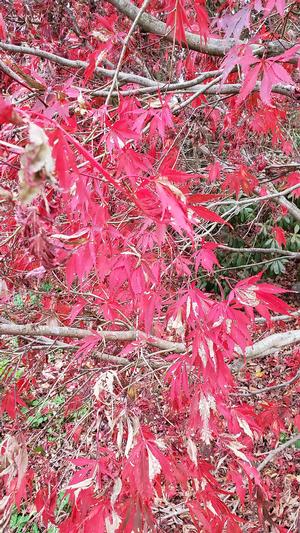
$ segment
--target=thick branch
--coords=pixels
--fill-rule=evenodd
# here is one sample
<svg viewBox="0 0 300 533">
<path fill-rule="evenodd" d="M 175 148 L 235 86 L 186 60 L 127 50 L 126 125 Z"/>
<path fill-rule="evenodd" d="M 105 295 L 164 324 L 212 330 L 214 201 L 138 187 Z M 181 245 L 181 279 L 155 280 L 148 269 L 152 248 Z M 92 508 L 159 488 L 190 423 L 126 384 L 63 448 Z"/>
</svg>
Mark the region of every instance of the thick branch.
<svg viewBox="0 0 300 533">
<path fill-rule="evenodd" d="M 198 93 L 200 94 L 205 93 L 213 95 L 223 94 L 224 95 L 238 94 L 241 88 L 241 84 L 224 84 L 221 86 L 213 87 L 208 84 L 199 85 L 200 82 L 210 77 L 214 77 L 219 75 L 221 71 L 213 71 L 205 73 L 193 80 L 188 80 L 184 82 L 170 84 L 162 82 L 158 82 L 145 77 L 129 73 L 101 67 L 95 67 L 95 74 L 97 75 L 112 78 L 116 76 L 120 82 L 136 84 L 143 86 L 139 89 L 131 89 L 119 92 L 108 89 L 102 89 L 93 91 L 91 96 L 102 96 L 115 95 L 119 94 L 124 96 L 143 93 L 150 94 L 155 93 L 162 89 L 168 92 L 185 92 Z M 0 42 L 0 49 L 14 53 L 31 55 L 45 59 L 55 63 L 70 68 L 85 69 L 89 66 L 87 62 L 79 60 L 71 60 L 43 50 L 33 47 L 15 45 L 8 43 Z M 287 85 L 277 84 L 272 87 L 272 92 L 293 98 L 295 87 Z M 252 91 L 260 91 L 260 83 L 257 83 Z"/>
<path fill-rule="evenodd" d="M 163 82 L 156 81 L 156 86 L 150 87 L 143 87 L 135 89 L 122 90 L 118 91 L 113 91 L 112 95 L 116 96 L 119 95 L 125 96 L 132 95 L 153 94 L 162 90 L 165 92 L 185 92 L 189 93 L 188 89 L 195 86 L 200 84 L 207 79 L 210 78 L 219 76 L 222 72 L 222 70 L 214 70 L 205 72 L 193 79 L 184 81 L 171 83 L 167 81 Z M 109 93 L 109 89 L 101 89 L 90 92 L 92 96 L 104 96 Z M 191 92 L 195 91 L 193 88 Z"/>
<path fill-rule="evenodd" d="M 235 42 L 234 40 L 230 39 L 226 41 L 221 39 L 210 39 L 205 43 L 204 39 L 201 39 L 199 35 L 193 34 L 189 32 L 186 32 L 187 45 L 189 49 L 190 49 L 216 56 L 222 56 L 234 46 Z M 174 38 L 172 33 L 169 32 L 166 24 L 160 21 L 151 15 L 143 13 L 138 22 L 139 26 L 146 32 L 152 33 L 163 37 L 167 40 L 173 42 Z M 130 19 L 134 21 L 140 9 L 128 0 L 108 0 L 115 8 Z M 184 42 L 182 46 L 186 46 Z"/>
<path fill-rule="evenodd" d="M 38 326 L 34 324 L 28 324 L 22 325 L 10 323 L 0 324 L 0 335 L 42 337 L 40 336 L 49 337 L 63 338 L 67 337 L 72 338 L 85 338 L 92 335 L 99 335 L 105 341 L 126 342 L 130 342 L 138 340 L 143 341 L 162 350 L 170 351 L 174 353 L 183 353 L 187 350 L 187 346 L 183 343 L 165 340 L 154 336 L 148 336 L 143 332 L 138 330 L 120 331 L 99 330 L 95 331 L 84 329 L 68 327 L 46 326 Z M 268 353 L 280 348 L 293 344 L 300 341 L 300 330 L 294 330 L 284 333 L 271 335 L 247 348 L 246 353 L 247 358 L 253 358 L 263 353 Z"/>
<path fill-rule="evenodd" d="M 294 312 L 293 312 L 289 315 L 276 315 L 271 317 L 271 321 L 273 322 L 280 321 L 291 321 L 297 319 L 299 316 L 300 318 L 300 311 L 296 311 Z M 260 324 L 262 324 L 266 322 L 266 319 L 263 317 L 258 317 L 255 319 L 255 323 Z"/>
<path fill-rule="evenodd" d="M 254 253 L 271 254 L 275 254 L 289 256 L 294 259 L 296 259 L 300 258 L 300 252 L 296 252 L 290 251 L 274 248 L 258 248 L 254 247 L 246 248 L 238 248 L 232 247 L 225 245 L 218 245 L 218 248 L 227 251 L 229 251 L 241 253 Z"/>
<path fill-rule="evenodd" d="M 0 59 L 0 70 L 2 70 L 2 72 L 18 83 L 28 88 L 28 87 L 29 86 L 25 85 L 24 80 L 17 75 L 11 68 L 2 61 Z"/>
<path fill-rule="evenodd" d="M 286 197 L 282 196 L 278 196 L 277 202 L 286 208 L 291 215 L 299 222 L 300 222 L 300 210 L 293 202 L 289 201 Z M 275 187 L 271 182 L 268 186 L 268 188 L 271 192 L 271 196 L 275 197 L 274 196 L 277 192 L 276 188 Z M 300 187 L 300 185 L 297 186 Z"/>
<path fill-rule="evenodd" d="M 224 56 L 235 44 L 247 44 L 243 41 L 228 39 L 220 39 L 210 38 L 206 41 L 198 35 L 187 31 L 186 34 L 186 43 L 183 42 L 182 45 L 196 51 L 215 56 Z M 166 24 L 149 14 L 143 13 L 138 22 L 139 25 L 144 31 L 158 35 L 173 43 L 174 39 L 173 33 L 169 31 Z M 130 20 L 135 20 L 140 9 L 128 0 L 106 0 L 111 4 L 120 12 L 127 16 Z M 268 44 L 268 52 L 273 55 L 279 54 L 294 45 L 286 42 L 282 43 L 277 41 Z M 257 55 L 262 55 L 265 51 L 265 47 L 258 45 L 251 45 L 253 53 Z M 292 62 L 297 62 L 297 53 Z"/>
<path fill-rule="evenodd" d="M 21 335 L 26 336 L 26 335 L 34 337 L 39 336 L 46 336 L 62 338 L 62 337 L 77 338 L 85 338 L 92 335 L 98 335 L 105 341 L 130 342 L 137 340 L 144 341 L 162 350 L 169 350 L 178 353 L 183 353 L 186 348 L 184 344 L 165 340 L 152 336 L 148 336 L 144 333 L 138 330 L 122 331 L 104 331 L 100 330 L 94 331 L 83 329 L 68 327 L 62 327 L 38 326 L 34 324 L 19 325 L 10 323 L 12 324 L 0 324 L 0 335 L 9 335 L 16 336 Z"/>
<path fill-rule="evenodd" d="M 247 348 L 246 353 L 247 358 L 254 358 L 261 355 L 262 353 L 266 354 L 271 353 L 278 349 L 300 342 L 300 330 L 291 330 L 283 333 L 273 334 L 259 341 L 252 346 Z"/>
<path fill-rule="evenodd" d="M 188 82 L 167 85 L 166 83 L 157 82 L 155 86 L 139 88 L 140 89 L 133 89 L 123 90 L 119 92 L 115 91 L 111 94 L 114 96 L 118 95 L 125 96 L 131 95 L 152 94 L 157 92 L 163 89 L 166 92 L 176 92 L 177 94 L 186 93 L 205 93 L 211 95 L 234 95 L 239 93 L 242 85 L 240 84 L 224 84 L 220 86 L 211 87 L 207 84 L 199 85 Z M 294 99 L 295 91 L 295 86 L 277 84 L 272 87 L 272 93 L 280 94 Z M 92 91 L 92 96 L 107 96 L 110 90 L 104 89 Z M 254 92 L 260 91 L 261 84 L 259 81 L 252 90 Z M 215 71 L 215 75 L 219 75 L 220 71 Z M 190 85 L 184 86 L 185 83 Z"/>
<path fill-rule="evenodd" d="M 46 59 L 60 65 L 71 68 L 84 69 L 88 68 L 88 63 L 80 60 L 71 60 L 43 50 L 33 47 L 15 45 L 8 43 L 0 42 L 0 49 L 10 52 L 15 53 L 31 55 L 45 59 Z M 157 82 L 141 76 L 123 72 L 118 72 L 118 79 L 128 83 L 136 83 L 148 87 L 157 87 Z M 113 69 L 109 69 L 102 67 L 95 67 L 95 73 L 102 76 L 113 78 L 116 71 Z"/>
</svg>

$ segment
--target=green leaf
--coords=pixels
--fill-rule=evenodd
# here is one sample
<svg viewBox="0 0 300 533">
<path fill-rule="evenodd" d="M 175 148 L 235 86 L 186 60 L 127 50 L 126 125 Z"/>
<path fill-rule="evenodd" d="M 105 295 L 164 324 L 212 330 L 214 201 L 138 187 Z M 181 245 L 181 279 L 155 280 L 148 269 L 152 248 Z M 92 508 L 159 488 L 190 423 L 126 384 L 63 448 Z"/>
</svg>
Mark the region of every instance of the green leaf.
<svg viewBox="0 0 300 533">
<path fill-rule="evenodd" d="M 288 440 L 288 436 L 285 432 L 281 432 L 279 438 L 279 442 L 284 443 Z"/>
<path fill-rule="evenodd" d="M 6 369 L 6 368 L 10 361 L 9 359 L 4 359 L 0 360 L 0 377 L 3 374 Z"/>
<path fill-rule="evenodd" d="M 14 305 L 19 308 L 22 308 L 24 306 L 23 301 L 23 300 L 20 294 L 15 294 L 13 300 Z"/>
<path fill-rule="evenodd" d="M 48 526 L 48 528 L 47 533 L 58 533 L 59 531 L 59 530 L 56 526 L 51 524 L 51 525 Z"/>
<path fill-rule="evenodd" d="M 37 304 L 39 300 L 39 296 L 33 293 L 30 293 L 30 303 L 33 305 Z"/>
<path fill-rule="evenodd" d="M 32 427 L 37 429 L 38 428 L 44 423 L 46 422 L 48 418 L 47 416 L 43 416 L 39 414 L 35 415 L 33 415 L 28 417 L 28 422 L 31 426 Z"/>
<path fill-rule="evenodd" d="M 24 528 L 30 519 L 31 518 L 29 514 L 20 514 L 16 511 L 12 514 L 10 522 L 10 529 L 15 533 L 22 533 L 24 530 Z M 39 533 L 39 529 L 38 532 L 36 533 Z M 28 529 L 25 530 L 28 531 Z"/>
<path fill-rule="evenodd" d="M 33 450 L 34 453 L 37 453 L 42 455 L 46 455 L 46 453 L 45 449 L 41 446 L 36 446 Z"/>
<path fill-rule="evenodd" d="M 65 403 L 65 401 L 66 401 L 64 396 L 62 395 L 57 395 L 52 399 L 52 403 L 53 403 L 57 405 L 61 405 Z"/>
<path fill-rule="evenodd" d="M 52 286 L 51 283 L 47 282 L 43 282 L 45 283 L 41 284 L 41 289 L 46 292 L 50 292 L 52 290 Z"/>
</svg>

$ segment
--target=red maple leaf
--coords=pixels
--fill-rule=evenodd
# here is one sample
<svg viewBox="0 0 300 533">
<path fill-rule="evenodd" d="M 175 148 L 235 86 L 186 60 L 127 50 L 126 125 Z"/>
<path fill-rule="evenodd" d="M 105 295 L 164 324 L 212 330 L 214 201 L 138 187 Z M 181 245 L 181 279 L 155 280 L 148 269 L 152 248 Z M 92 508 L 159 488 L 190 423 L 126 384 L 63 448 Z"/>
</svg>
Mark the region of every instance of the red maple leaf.
<svg viewBox="0 0 300 533">
<path fill-rule="evenodd" d="M 270 310 L 276 313 L 287 314 L 290 309 L 289 305 L 276 296 L 276 294 L 281 294 L 286 292 L 286 290 L 276 286 L 277 285 L 266 283 L 259 283 L 262 273 L 245 279 L 237 283 L 235 287 L 230 293 L 228 299 L 229 302 L 235 301 L 240 304 L 251 314 L 253 313 L 252 309 L 256 309 L 259 314 L 260 314 L 268 320 L 270 319 Z"/>
<path fill-rule="evenodd" d="M 219 262 L 214 252 L 218 246 L 217 244 L 208 242 L 203 242 L 201 248 L 201 250 L 195 254 L 195 266 L 196 272 L 201 264 L 202 268 L 206 269 L 208 272 L 212 272 L 215 264 L 219 266 Z"/>
<path fill-rule="evenodd" d="M 283 245 L 284 247 L 286 244 L 286 239 L 284 230 L 280 227 L 278 226 L 274 226 L 273 230 L 274 232 L 275 238 L 277 242 L 280 247 Z"/>
<path fill-rule="evenodd" d="M 222 184 L 222 189 L 228 188 L 230 192 L 235 192 L 237 200 L 241 190 L 248 195 L 254 191 L 255 187 L 257 187 L 259 182 L 256 177 L 252 174 L 247 166 L 242 164 L 233 172 L 227 173 L 225 181 Z"/>
<path fill-rule="evenodd" d="M 186 13 L 183 3 L 183 0 L 168 0 L 166 8 L 168 15 L 166 22 L 167 26 L 173 31 L 176 38 L 179 43 L 186 42 L 185 27 L 190 25 Z"/>
</svg>

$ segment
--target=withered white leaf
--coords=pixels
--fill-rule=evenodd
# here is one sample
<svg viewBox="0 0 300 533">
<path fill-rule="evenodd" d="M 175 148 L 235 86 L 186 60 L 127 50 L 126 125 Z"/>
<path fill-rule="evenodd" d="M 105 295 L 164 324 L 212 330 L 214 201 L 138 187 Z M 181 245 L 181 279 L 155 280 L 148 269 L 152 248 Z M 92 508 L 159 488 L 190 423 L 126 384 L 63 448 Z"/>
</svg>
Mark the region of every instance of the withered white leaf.
<svg viewBox="0 0 300 533">
<path fill-rule="evenodd" d="M 45 177 L 54 182 L 54 162 L 50 145 L 46 134 L 42 128 L 33 123 L 29 123 L 29 142 L 26 146 L 23 155 L 21 156 L 20 163 L 21 167 L 19 173 L 19 198 L 22 203 L 30 203 L 41 191 L 43 184 L 43 180 L 41 174 L 43 172 Z"/>
<path fill-rule="evenodd" d="M 152 482 L 156 475 L 158 475 L 161 471 L 161 467 L 160 463 L 157 459 L 153 454 L 149 448 L 148 451 L 148 458 L 149 476 L 149 480 Z"/>
</svg>

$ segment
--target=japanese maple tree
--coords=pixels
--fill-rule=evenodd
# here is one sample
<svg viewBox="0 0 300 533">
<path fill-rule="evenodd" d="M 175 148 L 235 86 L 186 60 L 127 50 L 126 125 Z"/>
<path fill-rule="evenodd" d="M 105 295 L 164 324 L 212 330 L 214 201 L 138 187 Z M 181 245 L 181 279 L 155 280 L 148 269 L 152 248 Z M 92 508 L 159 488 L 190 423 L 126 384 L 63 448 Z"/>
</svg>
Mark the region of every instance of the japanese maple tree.
<svg viewBox="0 0 300 533">
<path fill-rule="evenodd" d="M 284 298 L 285 289 L 263 278 L 265 263 L 282 257 L 292 264 L 299 258 L 300 243 L 292 237 L 280 219 L 287 214 L 295 224 L 299 223 L 300 160 L 299 137 L 293 134 L 299 120 L 300 8 L 298 0 L 226 0 L 221 3 L 201 0 L 80 0 L 60 1 L 3 0 L 0 4 L 0 173 L 1 266 L 0 291 L 1 378 L 0 531 L 43 531 L 67 533 L 174 531 L 224 532 L 257 531 L 290 531 L 300 523 L 287 516 L 283 502 L 286 489 L 264 470 L 281 450 L 297 442 L 300 423 L 292 394 L 300 379 L 297 318 Z M 247 244 L 241 249 L 232 246 L 232 236 L 240 237 L 237 217 L 248 208 L 257 209 L 244 237 Z M 256 370 L 257 379 L 266 375 L 266 389 L 244 389 L 252 378 L 246 361 L 271 354 Z M 292 329 L 279 338 L 260 330 L 262 338 L 252 346 L 259 327 L 278 325 L 279 334 L 290 317 L 294 318 Z M 266 218 L 273 244 L 260 248 L 254 243 Z M 286 359 L 282 384 L 275 348 L 292 346 Z M 223 266 L 229 254 L 239 252 L 245 261 L 229 273 Z M 259 272 L 249 275 L 246 257 L 260 253 Z M 19 516 L 27 517 L 22 528 L 16 521 Z M 269 364 L 274 370 L 273 376 L 266 373 Z"/>
</svg>

